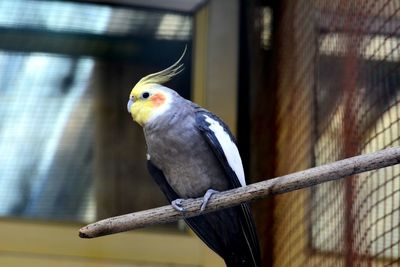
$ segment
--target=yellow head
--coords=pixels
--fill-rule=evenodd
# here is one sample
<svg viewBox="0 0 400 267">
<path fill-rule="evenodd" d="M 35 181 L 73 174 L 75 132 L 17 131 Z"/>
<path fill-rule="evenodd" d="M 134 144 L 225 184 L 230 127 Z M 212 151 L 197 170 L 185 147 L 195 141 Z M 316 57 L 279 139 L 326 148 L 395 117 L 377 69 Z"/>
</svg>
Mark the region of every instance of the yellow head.
<svg viewBox="0 0 400 267">
<path fill-rule="evenodd" d="M 186 46 L 185 49 L 178 61 L 166 69 L 156 73 L 151 74 L 142 78 L 134 87 L 131 92 L 127 106 L 128 111 L 136 122 L 143 126 L 154 118 L 163 113 L 170 107 L 172 101 L 173 95 L 167 88 L 161 85 L 162 84 L 168 81 L 178 74 L 183 70 L 183 64 L 180 63 L 186 51 Z"/>
<path fill-rule="evenodd" d="M 152 119 L 166 111 L 170 106 L 173 96 L 169 92 L 165 90 L 163 86 L 158 84 L 148 84 L 137 87 L 136 86 L 132 89 L 128 103 L 127 107 L 134 121 L 138 123 L 143 126 Z"/>
</svg>

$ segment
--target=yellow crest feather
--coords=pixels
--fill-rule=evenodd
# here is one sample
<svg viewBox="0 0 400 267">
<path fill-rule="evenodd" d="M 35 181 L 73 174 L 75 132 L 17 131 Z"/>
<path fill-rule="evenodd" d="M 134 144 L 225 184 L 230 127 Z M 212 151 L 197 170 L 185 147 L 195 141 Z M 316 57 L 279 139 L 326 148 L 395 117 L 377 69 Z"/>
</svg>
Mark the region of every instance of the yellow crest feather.
<svg viewBox="0 0 400 267">
<path fill-rule="evenodd" d="M 185 46 L 185 48 L 181 56 L 174 64 L 163 70 L 146 76 L 139 80 L 139 81 L 135 86 L 135 87 L 139 87 L 144 85 L 147 84 L 153 83 L 158 84 L 162 84 L 169 81 L 175 76 L 182 72 L 184 69 L 184 64 L 182 63 L 181 62 L 186 52 L 187 48 L 187 46 Z"/>
</svg>

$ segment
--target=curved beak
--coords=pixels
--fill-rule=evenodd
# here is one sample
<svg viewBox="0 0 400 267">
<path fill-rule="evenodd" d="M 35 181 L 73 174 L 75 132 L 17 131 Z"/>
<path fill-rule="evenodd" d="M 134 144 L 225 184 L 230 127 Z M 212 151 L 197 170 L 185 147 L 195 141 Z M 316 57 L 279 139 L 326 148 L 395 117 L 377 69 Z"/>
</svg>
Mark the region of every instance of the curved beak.
<svg viewBox="0 0 400 267">
<path fill-rule="evenodd" d="M 128 104 L 127 102 L 127 107 L 128 113 L 131 113 L 131 107 L 134 102 L 132 99 L 129 99 Z"/>
</svg>

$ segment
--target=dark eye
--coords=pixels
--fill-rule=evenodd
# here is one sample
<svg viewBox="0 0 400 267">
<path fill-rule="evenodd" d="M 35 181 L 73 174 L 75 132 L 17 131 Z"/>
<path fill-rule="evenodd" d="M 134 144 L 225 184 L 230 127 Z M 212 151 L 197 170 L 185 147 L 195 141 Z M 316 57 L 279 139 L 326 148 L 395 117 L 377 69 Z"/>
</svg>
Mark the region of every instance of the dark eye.
<svg viewBox="0 0 400 267">
<path fill-rule="evenodd" d="M 144 92 L 143 94 L 142 92 L 142 97 L 143 99 L 147 99 L 150 95 L 148 92 Z"/>
</svg>

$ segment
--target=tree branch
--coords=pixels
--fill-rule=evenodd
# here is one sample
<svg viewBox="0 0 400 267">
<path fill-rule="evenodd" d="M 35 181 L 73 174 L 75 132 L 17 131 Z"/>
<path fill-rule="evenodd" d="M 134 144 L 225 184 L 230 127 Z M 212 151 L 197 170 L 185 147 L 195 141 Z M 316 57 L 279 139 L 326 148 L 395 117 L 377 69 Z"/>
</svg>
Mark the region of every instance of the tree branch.
<svg viewBox="0 0 400 267">
<path fill-rule="evenodd" d="M 269 196 L 293 191 L 299 189 L 310 187 L 325 182 L 339 179 L 348 176 L 393 165 L 400 163 L 400 147 L 395 147 L 382 150 L 374 153 L 357 156 L 321 166 L 252 184 L 247 186 L 214 194 L 211 198 L 205 210 L 202 212 L 198 211 L 202 203 L 202 198 L 184 200 L 185 213 L 178 212 L 170 205 L 148 210 L 123 215 L 102 220 L 86 226 L 80 229 L 79 236 L 83 238 L 92 238 L 127 231 L 153 225 L 176 221 L 183 218 L 187 218 L 229 207 L 237 205 L 241 203 Z"/>
</svg>

